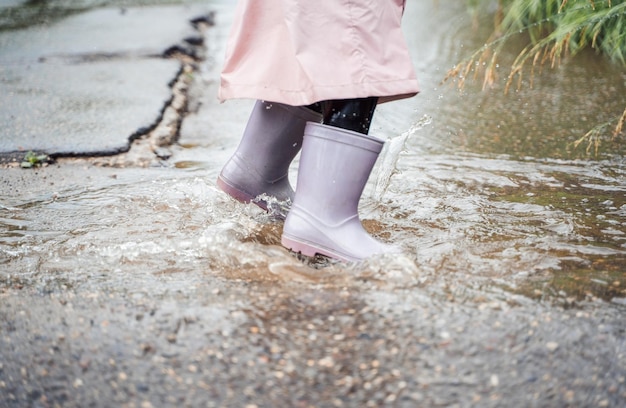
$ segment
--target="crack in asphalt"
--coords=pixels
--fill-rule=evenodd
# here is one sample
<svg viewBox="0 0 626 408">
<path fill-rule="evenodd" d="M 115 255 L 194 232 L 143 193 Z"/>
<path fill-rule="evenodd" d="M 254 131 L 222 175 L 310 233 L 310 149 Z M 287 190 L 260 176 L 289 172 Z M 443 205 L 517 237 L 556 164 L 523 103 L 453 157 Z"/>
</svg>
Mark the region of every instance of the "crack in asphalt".
<svg viewBox="0 0 626 408">
<path fill-rule="evenodd" d="M 128 137 L 128 144 L 125 150 L 93 152 L 82 154 L 73 154 L 53 153 L 48 155 L 49 159 L 44 165 L 57 161 L 87 160 L 96 165 L 119 167 L 137 166 L 142 167 L 163 165 L 172 155 L 170 148 L 179 138 L 179 132 L 188 108 L 188 92 L 194 73 L 198 71 L 198 66 L 205 58 L 206 49 L 203 32 L 214 25 L 215 11 L 188 20 L 199 35 L 185 38 L 179 43 L 168 47 L 159 55 L 132 55 L 128 53 L 101 53 L 70 55 L 58 54 L 40 58 L 41 63 L 56 59 L 62 59 L 77 64 L 116 59 L 145 58 L 174 59 L 180 61 L 181 66 L 177 74 L 169 83 L 172 93 L 171 97 L 164 105 L 153 123 L 138 129 Z M 7 167 L 18 166 L 28 152 L 17 150 L 16 152 L 0 153 L 0 165 Z"/>
</svg>

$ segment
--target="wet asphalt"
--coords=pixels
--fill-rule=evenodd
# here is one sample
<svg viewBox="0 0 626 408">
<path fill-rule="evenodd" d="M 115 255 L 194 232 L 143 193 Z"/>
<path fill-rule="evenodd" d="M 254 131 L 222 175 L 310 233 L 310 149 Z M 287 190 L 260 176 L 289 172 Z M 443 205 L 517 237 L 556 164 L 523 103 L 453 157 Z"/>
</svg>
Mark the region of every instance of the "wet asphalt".
<svg viewBox="0 0 626 408">
<path fill-rule="evenodd" d="M 154 277 L 148 282 L 130 274 L 120 281 L 89 274 L 90 266 L 79 259 L 71 266 L 83 281 L 65 281 L 53 269 L 34 273 L 8 268 L 21 264 L 0 258 L 0 407 L 223 407 L 436 407 L 623 407 L 626 402 L 626 305 L 589 296 L 574 300 L 559 295 L 541 299 L 504 290 L 498 280 L 465 282 L 462 277 L 433 275 L 399 259 L 376 271 L 376 265 L 316 269 L 304 263 L 302 270 L 241 270 L 212 275 L 211 270 Z M 242 130 L 250 104 L 247 100 L 219 106 L 214 97 L 217 74 L 233 4 L 217 1 L 209 4 L 95 9 L 59 20 L 50 26 L 0 33 L 0 110 L 1 204 L 4 208 L 35 200 L 54 200 L 54 192 L 84 184 L 123 183 L 129 173 L 150 177 L 173 156 L 179 163 L 200 161 L 203 149 L 223 150 L 223 159 L 234 146 L 206 141 L 207 134 L 216 141 Z M 33 169 L 20 169 L 23 154 L 30 150 L 45 153 L 57 160 Z M 266 231 L 270 241 L 279 239 L 279 231 Z M 225 123 L 220 122 L 225 109 L 231 110 Z"/>
<path fill-rule="evenodd" d="M 196 5 L 131 8 L 96 8 L 46 24 L 35 25 L 27 28 L 0 32 L 0 65 L 2 69 L 2 81 L 0 85 L 0 121 L 3 125 L 0 141 L 0 156 L 32 150 L 55 156 L 104 155 L 128 151 L 132 140 L 143 135 L 156 126 L 172 97 L 171 85 L 182 72 L 184 67 L 183 55 L 189 63 L 202 58 L 200 18 L 210 23 L 208 6 Z"/>
</svg>

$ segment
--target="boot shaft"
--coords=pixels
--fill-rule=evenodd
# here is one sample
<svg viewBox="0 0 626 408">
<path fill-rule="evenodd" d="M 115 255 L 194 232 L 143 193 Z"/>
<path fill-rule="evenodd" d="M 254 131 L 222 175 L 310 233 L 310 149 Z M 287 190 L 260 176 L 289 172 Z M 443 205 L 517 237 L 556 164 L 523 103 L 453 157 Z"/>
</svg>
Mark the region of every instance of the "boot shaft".
<svg viewBox="0 0 626 408">
<path fill-rule="evenodd" d="M 337 222 L 357 215 L 359 201 L 372 169 L 383 146 L 383 141 L 373 137 L 352 131 L 315 123 L 308 123 L 305 130 L 302 152 L 297 182 L 295 204 L 302 207 L 315 214 L 325 214 L 328 218 L 327 222 Z"/>
<path fill-rule="evenodd" d="M 321 115 L 303 107 L 295 107 L 283 104 L 263 101 L 257 101 L 250 116 L 240 143 L 235 154 L 245 161 L 256 163 L 259 171 L 266 170 L 268 179 L 279 177 L 285 173 L 293 159 L 301 149 L 305 124 L 310 121 L 317 122 L 321 121 Z"/>
</svg>

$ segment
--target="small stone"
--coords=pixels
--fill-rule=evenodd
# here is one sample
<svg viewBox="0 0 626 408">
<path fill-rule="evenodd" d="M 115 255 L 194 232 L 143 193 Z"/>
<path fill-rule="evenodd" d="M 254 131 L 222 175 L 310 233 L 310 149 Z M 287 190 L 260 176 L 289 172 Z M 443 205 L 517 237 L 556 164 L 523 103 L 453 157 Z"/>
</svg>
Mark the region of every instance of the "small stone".
<svg viewBox="0 0 626 408">
<path fill-rule="evenodd" d="M 497 375 L 493 374 L 490 378 L 490 385 L 494 387 L 500 386 L 499 385 L 499 378 Z"/>
<path fill-rule="evenodd" d="M 387 404 L 389 404 L 395 402 L 397 397 L 395 394 L 390 394 L 385 398 L 384 402 Z"/>
<path fill-rule="evenodd" d="M 170 159 L 173 154 L 171 150 L 165 147 L 158 147 L 154 149 L 154 154 L 159 158 L 165 160 Z"/>
<path fill-rule="evenodd" d="M 552 352 L 559 348 L 559 344 L 555 342 L 549 342 L 547 343 L 546 344 L 546 348 L 550 351 Z"/>
<path fill-rule="evenodd" d="M 91 360 L 87 358 L 83 358 L 79 361 L 79 365 L 83 372 L 87 370 L 89 367 Z"/>
<path fill-rule="evenodd" d="M 152 344 L 148 343 L 142 343 L 140 346 L 141 351 L 143 355 L 150 353 L 155 352 L 155 348 Z"/>
<path fill-rule="evenodd" d="M 329 368 L 334 366 L 334 362 L 332 358 L 332 357 L 327 356 L 319 360 L 318 363 L 319 366 Z"/>
</svg>

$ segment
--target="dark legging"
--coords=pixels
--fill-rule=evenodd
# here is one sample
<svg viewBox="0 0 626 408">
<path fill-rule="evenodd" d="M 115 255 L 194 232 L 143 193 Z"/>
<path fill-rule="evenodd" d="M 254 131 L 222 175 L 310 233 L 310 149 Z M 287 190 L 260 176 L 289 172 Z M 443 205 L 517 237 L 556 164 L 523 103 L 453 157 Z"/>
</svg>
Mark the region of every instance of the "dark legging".
<svg viewBox="0 0 626 408">
<path fill-rule="evenodd" d="M 378 97 L 368 97 L 355 99 L 333 100 L 323 101 L 307 106 L 310 109 L 322 114 L 324 124 L 358 132 L 364 134 L 368 134 L 372 118 L 378 101 Z"/>
</svg>

